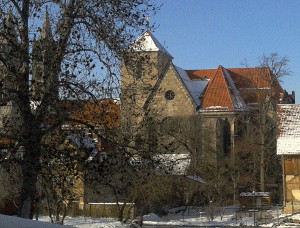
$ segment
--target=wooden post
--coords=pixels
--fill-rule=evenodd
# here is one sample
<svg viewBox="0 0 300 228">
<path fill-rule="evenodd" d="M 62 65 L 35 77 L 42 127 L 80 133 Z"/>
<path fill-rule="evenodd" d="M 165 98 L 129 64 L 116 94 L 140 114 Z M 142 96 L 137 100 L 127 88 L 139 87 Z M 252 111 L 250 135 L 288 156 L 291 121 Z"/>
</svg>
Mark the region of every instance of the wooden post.
<svg viewBox="0 0 300 228">
<path fill-rule="evenodd" d="M 286 177 L 285 172 L 285 160 L 283 155 L 281 156 L 282 166 L 282 173 L 283 189 L 283 206 L 286 207 L 286 198 L 287 200 L 286 191 L 286 180 L 285 175 Z"/>
</svg>

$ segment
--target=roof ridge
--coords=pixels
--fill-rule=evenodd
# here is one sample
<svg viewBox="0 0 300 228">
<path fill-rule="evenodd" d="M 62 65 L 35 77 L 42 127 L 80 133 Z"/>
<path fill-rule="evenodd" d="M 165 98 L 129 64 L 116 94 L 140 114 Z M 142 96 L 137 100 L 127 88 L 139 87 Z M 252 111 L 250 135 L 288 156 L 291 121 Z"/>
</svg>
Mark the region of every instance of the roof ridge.
<svg viewBox="0 0 300 228">
<path fill-rule="evenodd" d="M 241 97 L 239 92 L 232 78 L 232 77 L 229 72 L 226 68 L 222 68 L 225 78 L 228 84 L 228 90 L 230 89 L 229 86 L 231 87 L 232 91 L 232 93 L 231 94 L 229 90 L 229 92 L 231 96 L 234 108 L 241 109 L 247 109 L 247 106 L 244 101 Z"/>
<path fill-rule="evenodd" d="M 171 62 L 173 61 L 169 61 L 166 65 L 162 72 L 160 76 L 159 76 L 157 81 L 153 87 L 153 88 L 145 102 L 143 106 L 143 110 L 146 110 L 151 102 L 158 89 L 164 78 L 167 72 L 173 63 Z"/>
<path fill-rule="evenodd" d="M 216 77 L 217 72 L 218 74 L 219 66 L 216 70 L 214 77 L 213 77 L 205 90 L 204 94 L 203 95 L 203 99 L 206 97 L 207 93 L 211 86 Z"/>
<path fill-rule="evenodd" d="M 185 71 L 187 78 L 188 79 L 191 81 L 192 81 L 184 69 L 175 65 L 174 63 L 173 65 L 176 73 L 177 79 L 178 77 L 181 83 L 185 89 L 186 93 L 187 91 L 188 96 L 191 100 L 193 104 L 197 106 L 198 105 L 197 103 L 192 96 L 188 88 L 187 87 L 187 86 L 183 80 L 183 78 L 181 76 L 180 72 L 177 70 L 179 69 L 183 71 Z"/>
<path fill-rule="evenodd" d="M 222 66 L 220 64 L 216 70 L 215 74 L 212 80 L 211 79 L 211 84 L 210 82 L 207 88 L 207 91 L 209 89 L 214 82 L 219 71 L 221 69 L 223 75 L 224 75 L 222 70 Z M 205 97 L 205 94 L 204 95 Z"/>
<path fill-rule="evenodd" d="M 223 78 L 227 86 L 226 85 L 226 90 L 230 97 L 231 104 L 234 109 L 235 109 L 235 107 L 232 97 L 229 87 L 230 86 L 231 86 L 229 81 L 226 80 L 226 73 L 224 71 L 227 69 L 220 65 L 219 66 L 219 67 L 221 67 Z"/>
</svg>

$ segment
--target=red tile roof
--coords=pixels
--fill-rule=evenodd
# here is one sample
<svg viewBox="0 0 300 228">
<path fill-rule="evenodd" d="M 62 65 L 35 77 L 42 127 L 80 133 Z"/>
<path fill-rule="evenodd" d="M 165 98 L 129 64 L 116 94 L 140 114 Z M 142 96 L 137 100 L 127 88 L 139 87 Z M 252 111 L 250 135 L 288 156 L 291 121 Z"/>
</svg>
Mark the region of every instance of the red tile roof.
<svg viewBox="0 0 300 228">
<path fill-rule="evenodd" d="M 191 79 L 202 79 L 206 77 L 210 79 L 209 83 L 202 98 L 202 108 L 205 109 L 219 106 L 218 110 L 223 109 L 220 107 L 227 107 L 222 110 L 235 110 L 234 96 L 238 97 L 238 98 L 243 100 L 246 104 L 258 102 L 259 97 L 265 97 L 261 94 L 265 94 L 268 90 L 269 93 L 271 86 L 272 88 L 272 96 L 274 100 L 279 100 L 280 94 L 285 92 L 282 88 L 277 79 L 272 78 L 271 72 L 269 68 L 232 68 L 226 69 L 220 66 L 216 69 L 192 70 L 186 71 Z M 230 83 L 231 79 L 238 92 L 234 94 L 232 86 Z M 229 74 L 226 78 L 226 72 Z"/>
<path fill-rule="evenodd" d="M 234 105 L 231 96 L 225 77 L 223 70 L 221 66 L 219 66 L 215 74 L 215 75 L 209 84 L 204 94 L 202 102 L 202 107 L 203 109 L 226 110 L 232 110 L 234 109 Z"/>
<path fill-rule="evenodd" d="M 217 70 L 218 69 L 203 69 L 201 70 L 186 70 L 187 73 L 191 79 L 204 79 L 206 78 L 213 79 L 213 77 L 214 77 Z"/>
<path fill-rule="evenodd" d="M 92 125 L 95 127 L 101 127 L 110 129 L 118 127 L 120 124 L 120 105 L 112 99 L 106 99 L 102 100 L 93 101 L 95 100 L 66 102 L 66 110 L 70 111 L 70 116 L 68 117 L 76 121 L 72 122 L 68 121 L 65 126 L 73 127 L 72 126 L 84 128 L 84 124 L 79 124 L 76 120 L 77 120 L 87 124 Z"/>
</svg>

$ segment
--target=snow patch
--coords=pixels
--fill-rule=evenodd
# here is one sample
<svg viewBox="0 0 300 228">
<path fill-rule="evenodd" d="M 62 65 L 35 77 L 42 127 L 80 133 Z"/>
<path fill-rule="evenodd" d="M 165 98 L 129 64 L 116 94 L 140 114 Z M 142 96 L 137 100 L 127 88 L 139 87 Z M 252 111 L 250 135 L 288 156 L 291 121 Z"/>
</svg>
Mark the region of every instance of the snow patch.
<svg viewBox="0 0 300 228">
<path fill-rule="evenodd" d="M 13 216 L 8 216 L 0 214 L 0 227 L 3 228 L 57 228 L 70 227 L 74 227 L 72 226 L 64 226 L 56 224 L 48 223 L 49 222 L 44 222 L 33 220 L 21 218 Z"/>
<path fill-rule="evenodd" d="M 190 164 L 191 160 L 190 155 L 188 154 L 160 154 L 155 156 L 152 158 L 156 161 L 160 161 L 159 162 L 157 169 L 160 171 L 163 171 L 169 173 L 173 175 L 185 175 L 188 168 Z"/>
<path fill-rule="evenodd" d="M 197 182 L 205 184 L 208 183 L 200 177 L 198 176 L 185 176 L 188 178 Z"/>
</svg>

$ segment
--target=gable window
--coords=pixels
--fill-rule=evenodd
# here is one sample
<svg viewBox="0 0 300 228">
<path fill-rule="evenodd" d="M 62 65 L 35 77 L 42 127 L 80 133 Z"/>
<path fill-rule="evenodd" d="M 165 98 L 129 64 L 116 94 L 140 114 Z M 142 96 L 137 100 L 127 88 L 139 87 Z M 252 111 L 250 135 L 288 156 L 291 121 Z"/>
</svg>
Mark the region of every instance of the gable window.
<svg viewBox="0 0 300 228">
<path fill-rule="evenodd" d="M 167 92 L 166 90 L 165 97 L 167 100 L 173 100 L 175 98 L 175 94 L 174 91 L 170 90 L 168 90 Z"/>
</svg>

